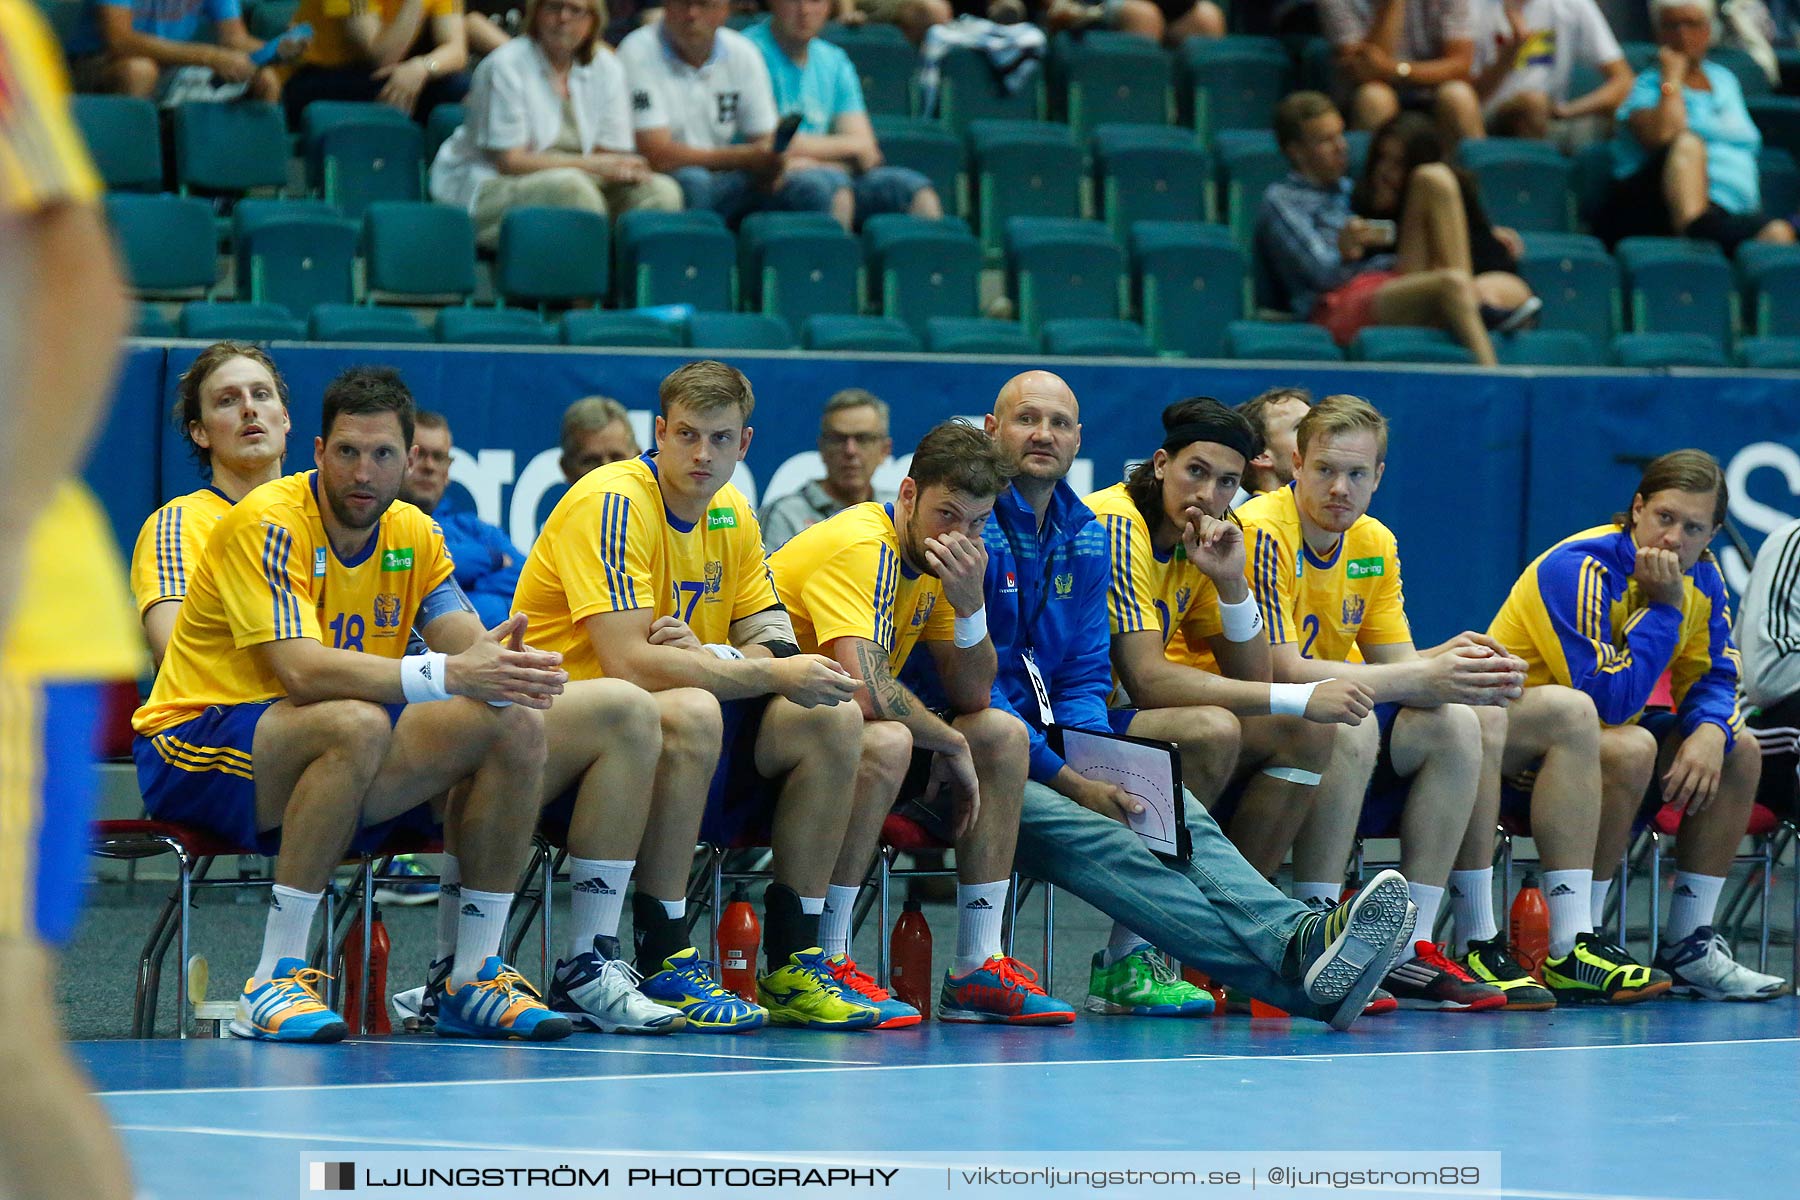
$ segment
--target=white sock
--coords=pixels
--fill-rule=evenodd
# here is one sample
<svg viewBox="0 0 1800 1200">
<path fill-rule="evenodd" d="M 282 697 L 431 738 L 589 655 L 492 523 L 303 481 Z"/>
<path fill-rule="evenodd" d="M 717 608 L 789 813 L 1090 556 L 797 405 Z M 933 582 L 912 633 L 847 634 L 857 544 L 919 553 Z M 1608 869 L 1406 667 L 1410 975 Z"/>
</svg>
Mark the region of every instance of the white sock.
<svg viewBox="0 0 1800 1200">
<path fill-rule="evenodd" d="M 820 922 L 819 933 L 821 947 L 828 958 L 838 954 L 848 954 L 850 931 L 855 904 L 860 892 L 860 886 L 829 885 Z"/>
<path fill-rule="evenodd" d="M 952 974 L 961 976 L 979 968 L 990 958 L 1001 953 L 1001 923 L 1010 881 L 1005 879 L 989 883 L 970 885 L 958 883 L 956 900 L 959 916 L 956 953 L 952 966 Z"/>
<path fill-rule="evenodd" d="M 686 912 L 686 903 L 685 898 L 677 900 L 662 900 L 658 901 L 664 909 L 667 916 L 671 919 L 678 919 L 685 918 Z"/>
<path fill-rule="evenodd" d="M 571 881 L 572 911 L 569 959 L 593 951 L 594 937 L 616 938 L 626 891 L 635 864 L 634 860 L 591 860 L 569 856 L 568 863 Z"/>
<path fill-rule="evenodd" d="M 1551 957 L 1562 957 L 1572 950 L 1579 932 L 1592 932 L 1591 910 L 1592 870 L 1547 870 L 1542 877 L 1542 887 L 1549 910 L 1550 934 L 1548 952 Z"/>
<path fill-rule="evenodd" d="M 1421 941 L 1429 943 L 1435 941 L 1433 931 L 1445 892 L 1443 888 L 1408 881 L 1409 898 L 1418 910 L 1413 934 L 1397 959 L 1395 965 L 1409 961 L 1416 957 L 1416 944 Z"/>
<path fill-rule="evenodd" d="M 460 861 L 455 855 L 445 854 L 442 861 L 437 919 L 437 937 L 434 961 L 439 961 L 453 957 L 456 948 L 461 890 Z"/>
<path fill-rule="evenodd" d="M 252 977 L 257 980 L 267 980 L 273 975 L 280 960 L 286 958 L 296 958 L 305 961 L 309 955 L 309 940 L 314 916 L 323 896 L 323 891 L 310 894 L 276 883 L 271 890 L 262 955 Z"/>
<path fill-rule="evenodd" d="M 825 896 L 798 896 L 802 915 L 823 916 L 826 900 Z"/>
<path fill-rule="evenodd" d="M 1493 869 L 1489 867 L 1475 870 L 1454 870 L 1450 872 L 1447 890 L 1450 896 L 1455 930 L 1455 950 L 1458 955 L 1466 953 L 1469 941 L 1487 941 L 1497 937 L 1498 931 L 1493 905 Z"/>
<path fill-rule="evenodd" d="M 1605 923 L 1604 914 L 1613 880 L 1606 880 L 1594 880 L 1591 886 L 1591 899 L 1590 912 L 1592 927 L 1598 931 Z"/>
<path fill-rule="evenodd" d="M 1678 870 L 1675 878 L 1674 891 L 1664 940 L 1671 943 L 1683 940 L 1702 927 L 1712 925 L 1718 900 L 1726 881 L 1725 877 L 1710 876 Z"/>
<path fill-rule="evenodd" d="M 1294 898 L 1303 903 L 1316 899 L 1336 904 L 1342 894 L 1343 887 L 1341 883 L 1323 882 L 1302 882 L 1296 881 L 1293 885 Z"/>
<path fill-rule="evenodd" d="M 1104 954 L 1103 965 L 1109 967 L 1148 945 L 1148 941 L 1123 925 L 1115 921 L 1112 926 L 1108 945 Z"/>
<path fill-rule="evenodd" d="M 498 954 L 513 898 L 512 894 L 483 892 L 465 887 L 461 891 L 455 957 L 450 978 L 450 987 L 459 987 L 475 978 L 488 958 Z"/>
</svg>

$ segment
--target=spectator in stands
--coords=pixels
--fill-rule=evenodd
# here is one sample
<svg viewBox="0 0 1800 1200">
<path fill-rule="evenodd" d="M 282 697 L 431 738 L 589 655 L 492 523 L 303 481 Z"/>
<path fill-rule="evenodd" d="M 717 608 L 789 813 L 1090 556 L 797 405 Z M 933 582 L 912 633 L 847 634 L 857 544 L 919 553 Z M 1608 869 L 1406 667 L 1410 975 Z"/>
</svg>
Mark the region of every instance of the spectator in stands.
<svg viewBox="0 0 1800 1200">
<path fill-rule="evenodd" d="M 1248 461 L 1239 497 L 1232 504 L 1233 509 L 1245 499 L 1284 487 L 1293 481 L 1295 471 L 1293 461 L 1298 423 L 1313 405 L 1311 393 L 1306 388 L 1295 386 L 1278 386 L 1266 390 L 1238 406 L 1238 410 L 1262 436 L 1263 450 Z"/>
<path fill-rule="evenodd" d="M 1762 137 L 1745 104 L 1741 86 L 1730 70 L 1706 60 L 1714 18 L 1712 0 L 1651 0 L 1660 44 L 1656 63 L 1643 72 L 1618 112 L 1626 125 L 1613 136 L 1613 188 L 1595 222 L 1596 232 L 1610 243 L 1632 235 L 1683 236 L 1718 242 L 1728 255 L 1746 240 L 1791 244 L 1796 236 L 1791 219 L 1772 219 L 1762 212 L 1758 158 Z"/>
<path fill-rule="evenodd" d="M 1481 205 L 1477 182 L 1470 172 L 1449 162 L 1435 123 L 1421 114 L 1402 112 L 1383 125 L 1373 137 L 1363 176 L 1352 192 L 1351 209 L 1360 218 L 1388 222 L 1395 230 L 1423 237 L 1433 227 L 1430 217 L 1408 221 L 1408 209 L 1421 207 L 1429 211 L 1443 199 L 1442 209 L 1447 216 L 1461 207 L 1466 264 L 1473 275 L 1485 325 L 1496 332 L 1512 332 L 1529 322 L 1543 306 L 1516 271 L 1524 245 L 1516 230 L 1490 223 Z M 1454 237 L 1454 219 L 1440 224 L 1446 237 Z M 1402 262 L 1409 256 L 1404 242 L 1399 247 Z"/>
<path fill-rule="evenodd" d="M 1481 137 L 1484 129 L 1479 101 L 1470 79 L 1474 53 L 1469 17 L 1469 0 L 1318 0 L 1324 32 L 1334 46 L 1339 84 L 1338 101 L 1347 105 L 1354 129 L 1374 129 L 1405 107 L 1433 112 L 1451 142 L 1465 136 Z"/>
<path fill-rule="evenodd" d="M 249 56 L 265 44 L 249 34 L 238 0 L 189 0 L 171 5 L 150 0 L 91 0 L 85 5 L 78 28 L 67 48 L 73 81 L 78 91 L 121 94 L 175 104 L 197 82 L 200 88 L 212 93 L 216 84 L 242 85 L 242 93 L 255 100 L 276 101 L 282 90 L 281 76 L 273 67 L 257 67 Z M 284 62 L 300 56 L 307 41 L 293 37 L 282 43 L 278 53 Z M 210 40 L 202 36 L 210 28 Z"/>
<path fill-rule="evenodd" d="M 851 26 L 872 22 L 896 25 L 914 46 L 922 45 L 927 30 L 933 25 L 950 22 L 956 15 L 949 0 L 838 0 L 834 20 L 839 24 Z"/>
<path fill-rule="evenodd" d="M 803 120 L 791 145 L 792 152 L 821 162 L 845 174 L 841 185 L 852 190 L 855 226 L 878 213 L 906 213 L 934 221 L 944 216 L 941 201 L 927 176 L 909 168 L 885 165 L 866 110 L 857 70 L 843 49 L 818 37 L 831 12 L 830 0 L 769 0 L 770 18 L 751 27 L 745 34 L 760 52 L 769 72 L 777 109 L 783 113 L 801 113 Z"/>
<path fill-rule="evenodd" d="M 290 425 L 287 385 L 270 357 L 261 347 L 225 340 L 205 348 L 179 380 L 174 415 L 206 486 L 166 502 L 143 522 L 131 559 L 131 585 L 154 666 L 160 666 L 190 581 L 215 526 L 234 505 L 256 487 L 280 477 Z"/>
<path fill-rule="evenodd" d="M 288 79 L 282 95 L 291 127 L 299 128 L 302 110 L 313 100 L 378 101 L 423 121 L 438 104 L 460 102 L 469 88 L 468 55 L 462 0 L 354 0 L 340 8 L 336 0 L 301 0 L 294 22 L 310 24 L 315 34 L 305 54 Z"/>
<path fill-rule="evenodd" d="M 730 10 L 729 0 L 672 0 L 660 22 L 638 29 L 622 41 L 619 52 L 631 87 L 637 146 L 653 169 L 673 175 L 680 184 L 688 207 L 713 209 L 734 224 L 753 210 L 829 211 L 848 229 L 854 201 L 841 172 L 823 169 L 818 161 L 774 150 L 773 137 L 778 121 L 768 70 L 760 53 L 743 35 L 723 27 Z"/>
<path fill-rule="evenodd" d="M 562 417 L 560 466 L 567 482 L 571 484 L 598 467 L 638 456 L 641 452 L 624 407 L 615 399 L 597 395 L 584 398 L 571 404 Z"/>
<path fill-rule="evenodd" d="M 1256 245 L 1296 316 L 1323 324 L 1342 345 L 1368 324 L 1445 326 L 1485 366 L 1496 362 L 1467 258 L 1467 235 L 1460 197 L 1439 184 L 1445 172 L 1428 173 L 1418 202 L 1407 206 L 1406 221 L 1422 228 L 1400 229 L 1398 256 L 1378 249 L 1395 241 L 1392 231 L 1353 215 L 1343 119 L 1328 97 L 1304 90 L 1286 97 L 1275 109 L 1277 139 L 1294 170 L 1266 191 L 1258 221 Z"/>
<path fill-rule="evenodd" d="M 510 208 L 532 206 L 579 208 L 603 215 L 633 210 L 676 211 L 682 207 L 681 189 L 667 176 L 653 173 L 634 147 L 625 76 L 615 54 L 598 39 L 606 18 L 604 0 L 531 0 L 526 22 L 527 35 L 504 44 L 478 66 L 467 98 L 465 121 L 441 147 L 430 172 L 433 199 L 470 209 L 481 244 L 496 246 L 502 219 Z"/>
<path fill-rule="evenodd" d="M 1800 766 L 1800 585 L 1800 522 L 1790 521 L 1770 533 L 1758 551 L 1748 584 L 1744 588 L 1735 632 L 1742 656 L 1744 694 L 1752 708 L 1746 722 L 1761 744 L 1763 759 L 1758 801 L 1784 817 L 1796 813 L 1796 768 Z"/>
<path fill-rule="evenodd" d="M 1614 111 L 1630 92 L 1634 76 L 1596 0 L 1474 0 L 1475 56 L 1475 89 L 1481 99 L 1487 131 L 1497 136 L 1552 139 L 1567 151 L 1606 135 Z M 1572 75 L 1577 65 L 1596 69 L 1605 77 L 1599 85 L 1581 96 L 1571 96 Z"/>
<path fill-rule="evenodd" d="M 770 501 L 759 515 L 766 551 L 772 553 L 800 531 L 853 505 L 873 501 L 888 503 L 895 497 L 891 489 L 876 490 L 872 483 L 876 470 L 887 461 L 892 451 L 887 404 L 859 387 L 842 390 L 828 400 L 821 421 L 817 448 L 826 470 L 826 477 L 808 482 L 798 491 Z"/>
<path fill-rule="evenodd" d="M 525 556 L 501 529 L 484 521 L 472 510 L 439 511 L 450 480 L 453 436 L 444 414 L 422 409 L 417 412 L 411 459 L 400 497 L 437 521 L 455 567 L 455 580 L 473 604 L 486 629 L 498 626 L 511 616 L 511 602 Z"/>
<path fill-rule="evenodd" d="M 1225 12 L 1211 0 L 1107 0 L 1102 3 L 1089 3 L 1084 0 L 1054 0 L 1047 8 L 1045 23 L 1052 31 L 1083 29 L 1097 25 L 1140 36 L 1157 44 L 1175 47 L 1188 37 L 1217 38 L 1226 34 Z"/>
</svg>

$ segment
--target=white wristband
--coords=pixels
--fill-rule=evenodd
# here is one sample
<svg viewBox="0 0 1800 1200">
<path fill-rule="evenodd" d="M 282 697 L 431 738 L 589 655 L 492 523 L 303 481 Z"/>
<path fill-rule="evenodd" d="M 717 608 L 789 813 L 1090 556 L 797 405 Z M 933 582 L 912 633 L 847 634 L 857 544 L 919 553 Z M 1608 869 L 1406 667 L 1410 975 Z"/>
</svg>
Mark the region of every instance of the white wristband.
<svg viewBox="0 0 1800 1200">
<path fill-rule="evenodd" d="M 988 633 L 984 607 L 967 617 L 956 616 L 953 623 L 954 644 L 959 648 L 968 648 L 977 645 L 986 637 Z"/>
<path fill-rule="evenodd" d="M 451 696 L 446 686 L 447 668 L 447 656 L 443 653 L 430 652 L 403 657 L 400 664 L 404 697 L 407 703 L 447 700 Z"/>
<path fill-rule="evenodd" d="M 1319 681 L 1304 683 L 1271 683 L 1270 688 L 1270 714 L 1277 715 L 1304 716 L 1306 708 Z"/>
<path fill-rule="evenodd" d="M 1218 607 L 1222 623 L 1224 636 L 1231 642 L 1240 643 L 1251 641 L 1261 633 L 1263 626 L 1260 610 L 1253 595 L 1238 603 L 1219 602 Z"/>
<path fill-rule="evenodd" d="M 734 646 L 728 644 L 712 643 L 705 643 L 702 648 L 721 660 L 743 660 L 746 656 Z"/>
</svg>

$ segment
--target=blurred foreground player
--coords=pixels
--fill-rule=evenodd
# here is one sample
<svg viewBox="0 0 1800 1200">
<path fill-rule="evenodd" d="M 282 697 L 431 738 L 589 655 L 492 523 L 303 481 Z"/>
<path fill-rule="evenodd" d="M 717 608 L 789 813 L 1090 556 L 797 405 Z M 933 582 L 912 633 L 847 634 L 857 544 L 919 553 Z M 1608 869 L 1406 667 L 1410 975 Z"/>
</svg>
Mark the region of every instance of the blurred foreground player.
<svg viewBox="0 0 1800 1200">
<path fill-rule="evenodd" d="M 0 1033 L 0 1186 L 23 1200 L 79 1195 L 97 1200 L 127 1200 L 132 1190 L 123 1153 L 65 1051 L 55 1020 L 53 952 L 72 932 L 92 794 L 91 755 L 101 681 L 134 676 L 142 665 L 110 532 L 87 493 L 65 480 L 87 446 L 87 436 L 106 396 L 129 309 L 96 204 L 100 186 L 67 115 L 61 56 L 33 6 L 21 0 L 0 0 L 0 315 L 0 377 L 16 385 L 0 389 L 0 680 L 0 1000 L 9 1016 Z"/>
</svg>

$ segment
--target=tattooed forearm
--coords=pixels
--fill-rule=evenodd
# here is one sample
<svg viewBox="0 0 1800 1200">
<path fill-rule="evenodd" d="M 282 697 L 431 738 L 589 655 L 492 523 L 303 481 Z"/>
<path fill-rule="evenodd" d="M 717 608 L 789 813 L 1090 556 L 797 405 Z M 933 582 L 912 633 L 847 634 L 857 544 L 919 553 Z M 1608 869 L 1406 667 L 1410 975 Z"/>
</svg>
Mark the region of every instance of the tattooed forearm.
<svg viewBox="0 0 1800 1200">
<path fill-rule="evenodd" d="M 903 719 L 913 713 L 912 700 L 906 689 L 893 677 L 886 652 L 880 645 L 864 640 L 856 646 L 860 675 L 867 685 L 874 714 L 881 719 Z"/>
</svg>

